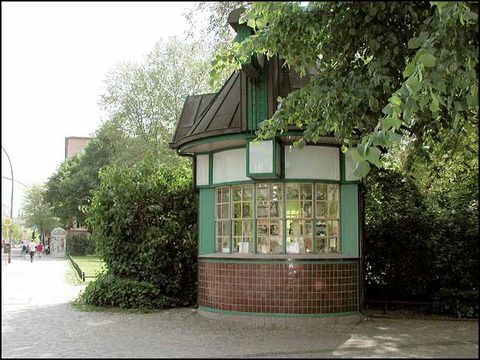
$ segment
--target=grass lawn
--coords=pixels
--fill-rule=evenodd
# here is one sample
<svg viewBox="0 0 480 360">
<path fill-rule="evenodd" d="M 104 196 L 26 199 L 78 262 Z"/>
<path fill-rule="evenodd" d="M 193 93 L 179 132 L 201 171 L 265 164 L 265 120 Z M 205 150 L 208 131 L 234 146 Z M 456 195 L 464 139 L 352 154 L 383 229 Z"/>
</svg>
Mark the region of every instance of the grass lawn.
<svg viewBox="0 0 480 360">
<path fill-rule="evenodd" d="M 79 266 L 86 276 L 85 280 L 85 283 L 95 279 L 87 277 L 88 276 L 94 276 L 104 268 L 104 264 L 98 256 L 92 255 L 85 256 L 71 256 L 74 260 Z"/>
</svg>

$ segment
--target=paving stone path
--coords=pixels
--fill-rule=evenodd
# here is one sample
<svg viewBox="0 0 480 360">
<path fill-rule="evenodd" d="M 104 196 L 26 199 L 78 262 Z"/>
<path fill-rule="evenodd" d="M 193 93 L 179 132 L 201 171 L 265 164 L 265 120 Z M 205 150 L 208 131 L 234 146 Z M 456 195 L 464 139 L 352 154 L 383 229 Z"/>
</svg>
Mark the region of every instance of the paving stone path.
<svg viewBox="0 0 480 360">
<path fill-rule="evenodd" d="M 2 358 L 153 358 L 172 357 L 176 358 L 249 357 L 273 357 L 282 358 L 303 357 L 318 358 L 347 357 L 465 357 L 478 358 L 478 322 L 471 321 L 402 320 L 398 319 L 369 318 L 359 324 L 347 325 L 319 325 L 296 328 L 274 325 L 256 326 L 208 318 L 200 315 L 190 308 L 174 309 L 147 314 L 138 314 L 111 312 L 84 312 L 76 310 L 69 304 L 84 287 L 68 284 L 66 275 L 70 270 L 68 262 L 47 257 L 40 259 L 36 257 L 33 264 L 14 253 L 10 264 L 5 264 L 2 258 Z"/>
</svg>

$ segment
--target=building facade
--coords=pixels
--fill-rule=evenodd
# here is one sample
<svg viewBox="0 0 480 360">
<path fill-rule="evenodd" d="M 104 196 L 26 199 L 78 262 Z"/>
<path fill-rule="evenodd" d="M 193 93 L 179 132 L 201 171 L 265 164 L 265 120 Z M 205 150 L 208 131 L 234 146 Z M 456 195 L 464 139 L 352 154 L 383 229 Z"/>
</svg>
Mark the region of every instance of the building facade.
<svg viewBox="0 0 480 360">
<path fill-rule="evenodd" d="M 69 137 L 65 137 L 65 160 L 82 151 L 86 146 L 91 139 L 91 137 L 80 137 L 73 136 Z"/>
</svg>

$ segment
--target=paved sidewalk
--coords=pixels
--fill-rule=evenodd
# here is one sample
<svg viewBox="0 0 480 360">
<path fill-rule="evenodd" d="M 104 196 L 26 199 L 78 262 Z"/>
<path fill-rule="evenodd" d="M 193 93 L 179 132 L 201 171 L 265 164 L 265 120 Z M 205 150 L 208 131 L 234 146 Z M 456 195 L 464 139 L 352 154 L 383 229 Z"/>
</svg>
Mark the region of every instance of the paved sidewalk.
<svg viewBox="0 0 480 360">
<path fill-rule="evenodd" d="M 206 318 L 189 308 L 173 309 L 150 314 L 133 314 L 113 312 L 82 312 L 75 309 L 69 304 L 83 287 L 66 284 L 66 274 L 70 269 L 67 261 L 36 257 L 33 263 L 14 254 L 10 264 L 2 263 L 2 358 L 97 358 L 228 357 L 276 357 L 280 358 L 293 357 L 327 358 L 338 357 L 437 357 L 441 358 L 478 357 L 478 323 L 474 321 L 455 321 L 409 320 L 372 318 L 355 325 L 327 325 L 309 326 L 301 329 L 276 326 L 254 326 Z"/>
</svg>

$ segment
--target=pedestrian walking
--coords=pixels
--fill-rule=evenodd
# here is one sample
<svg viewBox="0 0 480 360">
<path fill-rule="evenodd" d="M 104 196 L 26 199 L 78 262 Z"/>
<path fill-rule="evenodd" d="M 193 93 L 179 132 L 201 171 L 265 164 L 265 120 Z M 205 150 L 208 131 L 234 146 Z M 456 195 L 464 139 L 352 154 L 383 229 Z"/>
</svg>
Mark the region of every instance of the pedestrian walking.
<svg viewBox="0 0 480 360">
<path fill-rule="evenodd" d="M 43 245 L 40 241 L 36 248 L 37 250 L 37 254 L 39 257 L 40 259 L 43 251 Z"/>
<path fill-rule="evenodd" d="M 35 242 L 33 240 L 28 244 L 28 248 L 30 255 L 30 259 L 33 264 L 33 259 L 35 254 L 36 246 Z"/>
<path fill-rule="evenodd" d="M 22 240 L 22 244 L 21 257 L 24 258 L 25 258 L 25 256 L 28 250 L 27 248 L 27 244 L 25 240 Z"/>
</svg>

